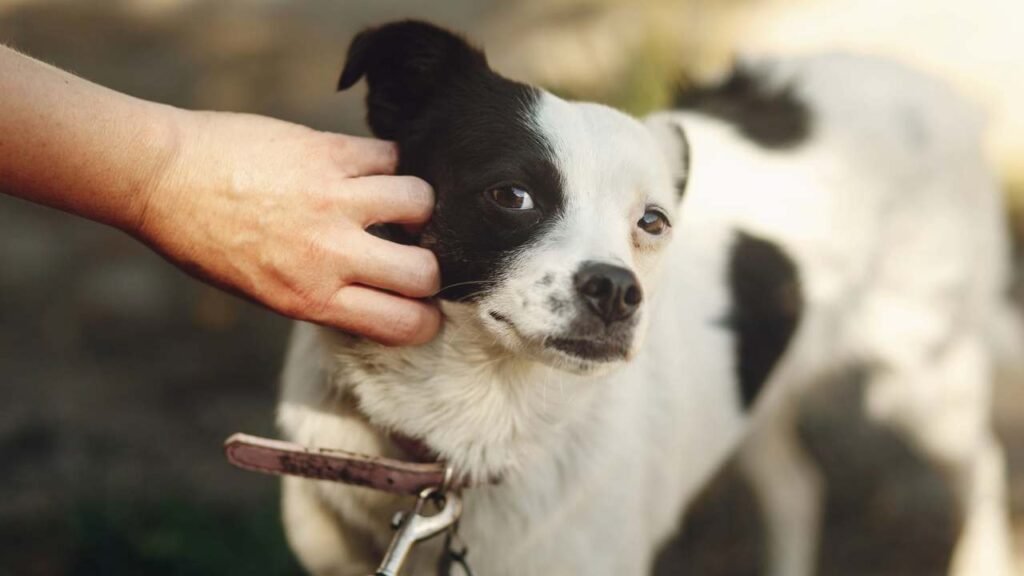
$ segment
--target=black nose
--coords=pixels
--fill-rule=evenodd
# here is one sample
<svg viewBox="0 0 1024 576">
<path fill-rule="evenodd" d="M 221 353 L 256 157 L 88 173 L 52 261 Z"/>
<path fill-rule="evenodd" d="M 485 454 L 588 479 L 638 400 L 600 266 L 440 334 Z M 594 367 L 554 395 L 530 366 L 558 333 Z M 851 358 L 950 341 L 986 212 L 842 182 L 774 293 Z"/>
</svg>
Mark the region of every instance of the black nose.
<svg viewBox="0 0 1024 576">
<path fill-rule="evenodd" d="M 608 324 L 629 318 L 636 312 L 642 300 L 642 292 L 635 275 L 627 268 L 599 262 L 585 262 L 575 275 L 575 286 L 581 298 L 587 303 L 588 307 Z"/>
</svg>

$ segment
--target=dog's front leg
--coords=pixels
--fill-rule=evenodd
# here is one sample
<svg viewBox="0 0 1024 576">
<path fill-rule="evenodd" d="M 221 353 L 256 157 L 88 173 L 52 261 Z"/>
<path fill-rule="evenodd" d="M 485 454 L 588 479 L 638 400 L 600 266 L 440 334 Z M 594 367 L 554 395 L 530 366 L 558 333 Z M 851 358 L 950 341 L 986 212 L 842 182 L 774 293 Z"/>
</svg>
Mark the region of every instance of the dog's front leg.
<svg viewBox="0 0 1024 576">
<path fill-rule="evenodd" d="M 291 477 L 285 477 L 282 484 L 282 513 L 288 542 L 305 569 L 314 576 L 363 576 L 374 573 L 377 559 L 369 552 L 374 549 L 366 537 L 361 538 L 352 529 L 345 529 L 338 520 L 336 513 L 324 499 L 317 493 L 315 481 Z"/>
</svg>

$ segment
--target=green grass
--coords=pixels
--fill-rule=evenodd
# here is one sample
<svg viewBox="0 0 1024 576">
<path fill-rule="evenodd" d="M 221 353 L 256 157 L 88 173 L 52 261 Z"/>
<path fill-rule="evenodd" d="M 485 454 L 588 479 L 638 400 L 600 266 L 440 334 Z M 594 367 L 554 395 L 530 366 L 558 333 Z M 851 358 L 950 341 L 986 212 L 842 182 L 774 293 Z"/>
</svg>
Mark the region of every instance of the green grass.
<svg viewBox="0 0 1024 576">
<path fill-rule="evenodd" d="M 295 575 L 302 573 L 285 542 L 275 498 L 250 507 L 237 509 L 183 498 L 172 498 L 159 502 L 143 502 L 96 500 L 79 502 L 65 519 L 41 519 L 27 526 L 5 527 L 0 531 L 10 549 L 0 551 L 0 574 L 91 576 L 145 575 L 150 576 L 222 575 L 272 576 Z"/>
</svg>

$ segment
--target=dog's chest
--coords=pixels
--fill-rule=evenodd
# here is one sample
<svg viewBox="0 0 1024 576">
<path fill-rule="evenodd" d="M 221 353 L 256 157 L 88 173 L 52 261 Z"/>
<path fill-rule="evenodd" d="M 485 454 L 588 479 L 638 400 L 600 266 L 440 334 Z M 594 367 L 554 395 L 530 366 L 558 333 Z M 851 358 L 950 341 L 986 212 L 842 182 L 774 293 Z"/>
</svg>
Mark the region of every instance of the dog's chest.
<svg viewBox="0 0 1024 576">
<path fill-rule="evenodd" d="M 431 443 L 463 447 L 462 462 L 472 466 L 501 468 L 511 458 L 516 466 L 495 485 L 485 482 L 466 491 L 461 533 L 469 547 L 473 570 L 485 574 L 561 573 L 626 574 L 647 572 L 655 544 L 673 531 L 682 508 L 734 444 L 742 424 L 734 389 L 722 384 L 732 380 L 729 333 L 714 325 L 714 311 L 722 302 L 684 300 L 677 298 L 659 299 L 659 314 L 676 317 L 674 322 L 654 322 L 647 347 L 635 361 L 607 377 L 579 381 L 553 372 L 538 374 L 522 397 L 467 396 L 443 386 L 461 387 L 506 386 L 510 383 L 469 381 L 466 373 L 457 369 L 433 382 L 431 395 L 444 406 L 445 423 L 431 416 L 436 429 L 423 431 Z M 412 405 L 397 407 L 393 397 L 367 397 L 364 409 L 377 406 L 405 424 L 418 420 Z M 417 551 L 410 574 L 432 573 L 440 553 L 437 541 Z M 339 485 L 329 499 L 338 511 L 361 505 L 345 495 L 351 490 Z M 316 421 L 305 422 L 321 440 L 331 425 L 321 412 Z M 345 445 L 354 435 L 345 431 L 345 416 L 338 415 L 336 442 Z M 386 518 L 379 518 L 380 540 L 387 540 Z M 409 400 L 426 391 L 405 389 L 402 395 Z M 392 360 L 387 363 L 390 375 L 404 363 Z M 668 273 L 664 281 L 673 283 L 685 280 Z M 692 283 L 689 294 L 703 294 Z M 403 379 L 396 375 L 391 385 L 396 386 Z M 708 285 L 706 297 L 716 293 Z M 377 392 L 387 389 L 374 382 Z"/>
<path fill-rule="evenodd" d="M 711 285 L 701 286 L 688 274 L 669 273 L 664 277 L 666 297 L 658 299 L 658 312 L 666 322 L 654 322 L 644 352 L 629 365 L 606 378 L 590 382 L 574 382 L 548 388 L 548 392 L 582 400 L 589 394 L 576 386 L 588 386 L 605 391 L 585 417 L 526 448 L 522 468 L 499 484 L 470 489 L 466 494 L 462 534 L 469 545 L 474 571 L 489 574 L 563 573 L 610 574 L 646 574 L 655 546 L 675 529 L 681 511 L 739 440 L 745 417 L 738 407 L 731 334 L 714 323 L 726 301 L 725 293 Z M 682 282 L 687 282 L 693 299 L 669 295 Z M 422 554 L 423 569 L 433 565 L 438 551 L 428 549 Z"/>
</svg>

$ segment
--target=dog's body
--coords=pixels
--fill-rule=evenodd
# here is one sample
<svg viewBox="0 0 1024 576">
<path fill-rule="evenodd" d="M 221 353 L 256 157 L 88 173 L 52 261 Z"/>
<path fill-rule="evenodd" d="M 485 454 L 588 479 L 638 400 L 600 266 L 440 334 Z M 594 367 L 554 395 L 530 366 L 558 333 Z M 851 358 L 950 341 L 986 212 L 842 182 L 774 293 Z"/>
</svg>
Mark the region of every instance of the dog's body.
<svg viewBox="0 0 1024 576">
<path fill-rule="evenodd" d="M 952 470 L 961 486 L 969 526 L 956 557 L 968 574 L 1005 574 L 1007 553 L 1002 460 L 988 424 L 989 326 L 1002 311 L 1006 253 L 997 193 L 978 151 L 978 121 L 940 87 L 905 71 L 854 59 L 834 58 L 755 65 L 756 75 L 737 79 L 721 91 L 687 97 L 688 110 L 654 114 L 645 125 L 601 105 L 571 103 L 499 77 L 462 41 L 428 26 L 406 22 L 366 33 L 354 42 L 341 85 L 369 78 L 370 123 L 377 135 L 399 141 L 403 171 L 428 179 L 438 192 L 438 209 L 419 242 L 437 253 L 444 277 L 445 328 L 434 343 L 398 350 L 304 324 L 297 328 L 285 370 L 279 422 L 287 438 L 306 445 L 404 457 L 389 432 L 419 439 L 470 481 L 460 531 L 478 575 L 649 573 L 656 549 L 674 530 L 686 505 L 753 427 L 759 431 L 744 453 L 768 509 L 782 509 L 774 525 L 804 537 L 773 539 L 775 570 L 794 575 L 811 567 L 816 482 L 787 444 L 785 424 L 793 392 L 825 374 L 858 366 L 870 368 L 871 407 L 879 417 L 908 429 L 925 451 Z M 284 515 L 290 542 L 305 566 L 317 575 L 371 573 L 391 537 L 389 518 L 409 500 L 335 484 L 287 478 L 284 485 Z M 418 547 L 408 573 L 428 574 L 435 569 L 440 542 Z M 807 504 L 771 463 L 778 453 L 779 466 L 810 487 Z"/>
</svg>

